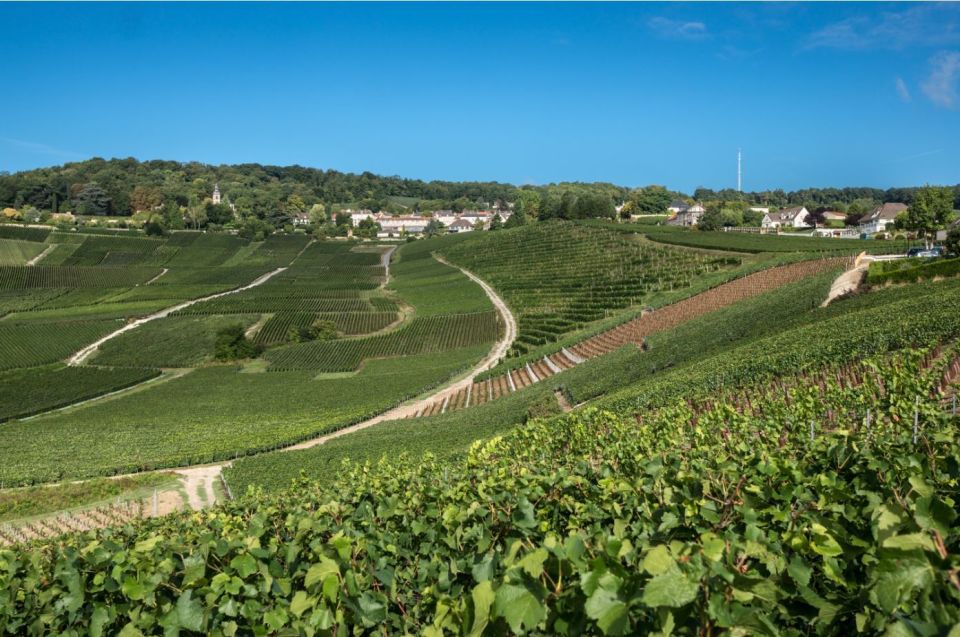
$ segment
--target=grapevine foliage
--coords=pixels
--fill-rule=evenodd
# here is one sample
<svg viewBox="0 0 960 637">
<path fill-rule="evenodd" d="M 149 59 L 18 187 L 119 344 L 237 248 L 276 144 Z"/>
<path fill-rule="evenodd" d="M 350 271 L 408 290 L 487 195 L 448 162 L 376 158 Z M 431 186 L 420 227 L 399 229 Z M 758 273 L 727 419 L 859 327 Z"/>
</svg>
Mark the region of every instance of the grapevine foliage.
<svg viewBox="0 0 960 637">
<path fill-rule="evenodd" d="M 373 466 L 345 466 L 341 478 L 327 486 L 304 481 L 276 497 L 254 492 L 220 508 L 0 552 L 0 621 L 11 633 L 36 634 L 427 634 L 688 634 L 729 630 L 741 634 L 944 634 L 960 620 L 960 534 L 956 514 L 960 452 L 956 417 L 943 410 L 944 379 L 956 371 L 955 350 L 910 353 L 875 361 L 845 377 L 797 378 L 744 391 L 736 400 L 682 401 L 640 414 L 594 410 L 531 424 L 475 446 L 461 462 L 398 459 Z"/>
</svg>

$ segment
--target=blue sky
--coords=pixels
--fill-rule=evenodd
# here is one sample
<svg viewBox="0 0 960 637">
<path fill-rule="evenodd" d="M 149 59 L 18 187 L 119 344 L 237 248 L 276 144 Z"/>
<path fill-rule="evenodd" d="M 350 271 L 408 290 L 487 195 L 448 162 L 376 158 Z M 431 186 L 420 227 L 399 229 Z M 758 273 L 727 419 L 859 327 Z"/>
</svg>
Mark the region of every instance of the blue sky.
<svg viewBox="0 0 960 637">
<path fill-rule="evenodd" d="M 960 5 L 934 4 L 144 4 L 0 4 L 0 51 L 5 89 L 0 105 L 0 170 L 15 171 L 96 156 L 302 165 L 422 178 L 543 183 L 562 180 L 609 181 L 630 186 L 658 183 L 689 192 L 698 186 L 735 187 L 737 147 L 744 149 L 744 189 L 866 185 L 879 187 L 960 182 Z"/>
</svg>

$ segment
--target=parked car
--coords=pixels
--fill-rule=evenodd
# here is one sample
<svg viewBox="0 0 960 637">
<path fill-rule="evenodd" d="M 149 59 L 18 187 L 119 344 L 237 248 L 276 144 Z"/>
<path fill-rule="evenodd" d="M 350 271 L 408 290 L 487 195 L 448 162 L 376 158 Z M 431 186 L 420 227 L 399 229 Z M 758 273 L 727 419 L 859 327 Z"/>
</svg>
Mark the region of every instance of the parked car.
<svg viewBox="0 0 960 637">
<path fill-rule="evenodd" d="M 920 247 L 910 248 L 907 252 L 907 257 L 928 258 L 938 258 L 943 256 L 944 252 L 943 248 L 939 246 L 933 246 L 935 247 L 927 248 Z"/>
</svg>

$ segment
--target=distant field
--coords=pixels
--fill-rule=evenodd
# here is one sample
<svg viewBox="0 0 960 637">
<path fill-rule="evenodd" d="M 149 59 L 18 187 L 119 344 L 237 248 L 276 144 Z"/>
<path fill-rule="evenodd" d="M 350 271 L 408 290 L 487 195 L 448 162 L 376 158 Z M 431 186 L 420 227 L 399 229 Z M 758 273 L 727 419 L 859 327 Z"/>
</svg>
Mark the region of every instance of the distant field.
<svg viewBox="0 0 960 637">
<path fill-rule="evenodd" d="M 43 252 L 47 247 L 40 243 L 7 239 L 0 239 L 0 265 L 21 265 L 26 263 Z"/>
<path fill-rule="evenodd" d="M 0 224 L 0 238 L 20 240 L 36 242 L 43 242 L 51 231 L 49 228 L 40 228 L 6 224 Z"/>
</svg>

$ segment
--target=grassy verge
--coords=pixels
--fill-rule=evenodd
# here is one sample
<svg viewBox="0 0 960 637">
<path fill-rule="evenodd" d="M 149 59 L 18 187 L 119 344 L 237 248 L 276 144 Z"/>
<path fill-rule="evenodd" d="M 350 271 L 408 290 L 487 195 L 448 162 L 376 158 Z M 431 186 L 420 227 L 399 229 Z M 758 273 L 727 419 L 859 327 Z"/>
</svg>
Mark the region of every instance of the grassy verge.
<svg viewBox="0 0 960 637">
<path fill-rule="evenodd" d="M 101 478 L 80 482 L 70 482 L 47 486 L 35 486 L 0 491 L 0 522 L 25 519 L 51 513 L 88 506 L 117 499 L 132 499 L 147 496 L 154 488 L 170 486 L 178 481 L 177 477 L 170 473 L 149 473 L 140 475 L 123 477 L 114 479 Z"/>
</svg>

